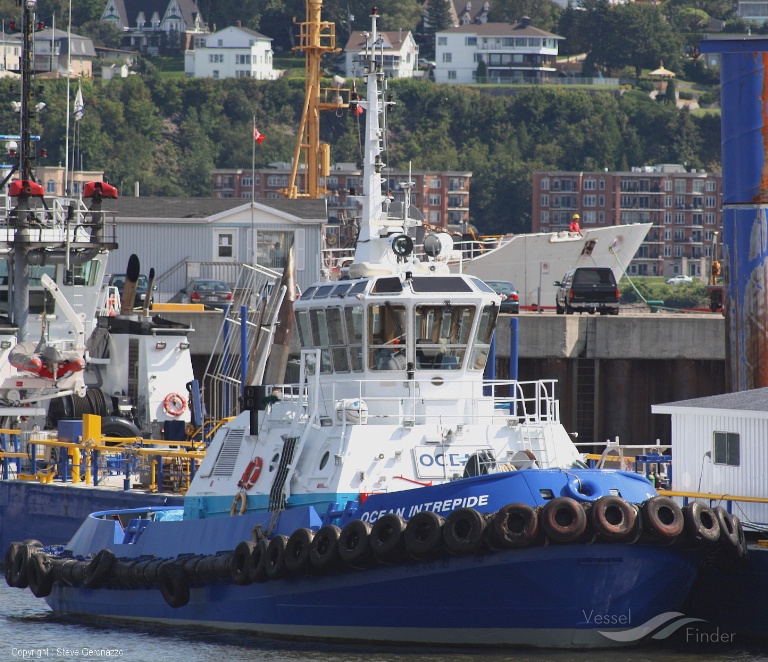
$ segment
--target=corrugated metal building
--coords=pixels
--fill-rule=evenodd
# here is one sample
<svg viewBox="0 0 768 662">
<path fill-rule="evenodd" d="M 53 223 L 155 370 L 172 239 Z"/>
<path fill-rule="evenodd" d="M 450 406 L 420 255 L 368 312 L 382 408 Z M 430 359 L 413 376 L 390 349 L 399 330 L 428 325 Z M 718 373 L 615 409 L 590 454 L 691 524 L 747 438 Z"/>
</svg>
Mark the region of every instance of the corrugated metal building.
<svg viewBox="0 0 768 662">
<path fill-rule="evenodd" d="M 326 203 L 323 199 L 273 200 L 246 201 L 233 199 L 124 197 L 114 201 L 105 201 L 104 209 L 116 211 L 118 248 L 110 255 L 109 268 L 110 273 L 124 273 L 130 256 L 135 253 L 140 259 L 142 273 L 148 274 L 151 267 L 155 269 L 156 302 L 166 301 L 187 284 L 189 277 L 224 277 L 234 285 L 232 275 L 243 262 L 282 271 L 290 245 L 294 243 L 298 285 L 303 290 L 320 277 L 322 232 L 327 219 Z"/>
<path fill-rule="evenodd" d="M 768 497 L 768 487 L 766 483 L 766 470 L 768 466 L 768 387 L 651 406 L 653 414 L 671 414 L 673 490 L 750 497 Z M 743 522 L 768 523 L 768 504 L 742 503 L 734 502 L 733 511 Z"/>
</svg>

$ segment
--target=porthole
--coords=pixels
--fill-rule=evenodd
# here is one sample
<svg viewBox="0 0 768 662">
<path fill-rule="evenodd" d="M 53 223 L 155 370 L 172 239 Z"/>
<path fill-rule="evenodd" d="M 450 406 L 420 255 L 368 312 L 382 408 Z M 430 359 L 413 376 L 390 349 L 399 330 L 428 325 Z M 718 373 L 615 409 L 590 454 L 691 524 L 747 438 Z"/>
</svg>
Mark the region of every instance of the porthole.
<svg viewBox="0 0 768 662">
<path fill-rule="evenodd" d="M 273 457 L 270 463 L 269 468 L 269 472 L 273 472 L 277 466 L 278 463 L 280 458 L 280 454 L 276 453 Z"/>
<path fill-rule="evenodd" d="M 319 470 L 323 470 L 327 464 L 327 463 L 329 459 L 330 455 L 329 451 L 326 451 L 323 455 L 320 462 L 319 466 Z"/>
</svg>

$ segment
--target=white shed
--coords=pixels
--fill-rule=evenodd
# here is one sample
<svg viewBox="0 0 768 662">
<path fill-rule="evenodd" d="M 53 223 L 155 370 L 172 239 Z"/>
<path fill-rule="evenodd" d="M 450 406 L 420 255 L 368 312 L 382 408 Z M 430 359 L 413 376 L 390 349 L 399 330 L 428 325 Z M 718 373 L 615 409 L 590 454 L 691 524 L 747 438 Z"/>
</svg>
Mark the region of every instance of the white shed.
<svg viewBox="0 0 768 662">
<path fill-rule="evenodd" d="M 653 414 L 671 414 L 672 478 L 672 490 L 727 495 L 766 498 L 768 493 L 768 387 L 751 390 L 662 404 L 652 405 Z M 743 522 L 768 523 L 768 504 L 734 502 L 733 511 Z"/>
<path fill-rule="evenodd" d="M 105 209 L 116 209 L 118 249 L 110 253 L 109 268 L 110 273 L 124 273 L 130 255 L 135 253 L 139 257 L 143 274 L 155 268 L 155 281 L 158 288 L 155 298 L 158 302 L 166 301 L 187 284 L 187 264 L 226 265 L 248 263 L 279 270 L 283 268 L 289 246 L 293 243 L 298 285 L 303 290 L 320 277 L 322 235 L 327 218 L 326 203 L 324 199 L 267 199 L 251 202 L 240 199 L 123 197 L 114 202 L 105 200 Z"/>
</svg>

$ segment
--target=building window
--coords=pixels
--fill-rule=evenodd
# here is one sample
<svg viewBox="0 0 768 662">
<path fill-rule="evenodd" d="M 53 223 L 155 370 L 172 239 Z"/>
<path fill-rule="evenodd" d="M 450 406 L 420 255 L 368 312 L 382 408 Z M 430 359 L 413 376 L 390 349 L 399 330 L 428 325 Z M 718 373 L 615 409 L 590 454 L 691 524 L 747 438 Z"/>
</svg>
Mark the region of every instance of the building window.
<svg viewBox="0 0 768 662">
<path fill-rule="evenodd" d="M 672 222 L 672 216 L 671 212 L 665 212 L 664 215 L 664 223 L 667 224 L 671 224 Z"/>
<path fill-rule="evenodd" d="M 604 207 L 605 205 L 605 196 L 603 195 L 599 195 L 598 198 L 598 206 L 600 207 Z"/>
<path fill-rule="evenodd" d="M 432 206 L 440 206 L 441 204 L 441 195 L 439 194 L 430 194 L 429 199 L 429 205 Z"/>
<path fill-rule="evenodd" d="M 55 181 L 53 180 L 48 180 L 47 184 L 46 185 L 46 191 L 51 194 L 55 193 Z"/>
<path fill-rule="evenodd" d="M 448 79 L 451 80 L 456 80 L 457 78 L 457 72 L 454 70 L 449 70 L 448 73 Z"/>
<path fill-rule="evenodd" d="M 540 221 L 541 225 L 548 225 L 549 223 L 549 211 L 540 211 Z"/>
<path fill-rule="evenodd" d="M 664 190 L 667 191 L 671 191 L 672 189 L 672 184 L 671 180 L 665 180 L 664 183 Z"/>
<path fill-rule="evenodd" d="M 253 184 L 253 177 L 251 176 L 243 176 L 241 180 L 241 186 L 246 187 L 251 187 Z"/>
<path fill-rule="evenodd" d="M 682 251 L 682 246 L 674 246 L 674 256 L 677 257 L 682 257 L 683 249 Z"/>
<path fill-rule="evenodd" d="M 216 252 L 214 259 L 219 260 L 232 261 L 235 257 L 235 249 L 234 245 L 235 237 L 233 230 L 215 230 L 214 233 Z"/>
<path fill-rule="evenodd" d="M 664 196 L 664 207 L 668 208 L 672 206 L 673 202 L 671 201 L 673 200 L 672 196 Z"/>
<path fill-rule="evenodd" d="M 213 78 L 215 79 L 219 79 L 219 71 L 217 70 L 213 70 L 212 75 Z"/>
<path fill-rule="evenodd" d="M 442 62 L 445 63 L 451 63 L 452 61 L 452 53 L 448 52 L 442 54 Z"/>
<path fill-rule="evenodd" d="M 714 455 L 713 460 L 714 464 L 718 464 L 732 466 L 740 466 L 740 441 L 738 433 L 720 432 L 716 430 L 713 434 L 714 438 Z"/>
<path fill-rule="evenodd" d="M 701 225 L 702 223 L 703 214 L 699 213 L 693 213 L 692 218 L 692 224 L 695 225 Z"/>
<path fill-rule="evenodd" d="M 583 211 L 583 222 L 586 224 L 595 224 L 596 216 L 596 211 Z"/>
<path fill-rule="evenodd" d="M 592 179 L 585 179 L 583 183 L 583 190 L 596 190 L 596 180 Z"/>
<path fill-rule="evenodd" d="M 596 196 L 594 195 L 584 195 L 583 198 L 583 205 L 587 207 L 595 207 L 596 205 Z"/>
<path fill-rule="evenodd" d="M 684 224 L 685 222 L 685 214 L 682 212 L 676 212 L 675 215 L 675 224 Z"/>
<path fill-rule="evenodd" d="M 667 228 L 668 229 L 664 229 L 663 236 L 664 240 L 666 241 L 670 241 L 671 239 L 671 230 Z"/>
<path fill-rule="evenodd" d="M 704 180 L 700 179 L 696 179 L 692 181 L 692 193 L 702 193 L 704 189 Z"/>
<path fill-rule="evenodd" d="M 671 246 L 665 245 L 663 248 L 663 256 L 666 257 L 671 257 Z"/>
<path fill-rule="evenodd" d="M 686 180 L 682 179 L 675 179 L 674 182 L 674 189 L 675 193 L 686 193 Z"/>
<path fill-rule="evenodd" d="M 605 190 L 605 181 L 602 177 L 599 181 L 599 189 L 601 190 Z"/>
<path fill-rule="evenodd" d="M 706 183 L 705 189 L 707 192 L 711 192 L 716 191 L 716 181 L 710 180 L 709 179 Z"/>
<path fill-rule="evenodd" d="M 438 210 L 433 210 L 429 211 L 429 222 L 434 225 L 436 225 L 440 223 L 440 211 Z"/>
<path fill-rule="evenodd" d="M 716 197 L 714 196 L 706 196 L 705 199 L 705 207 L 710 208 L 714 208 L 716 205 Z"/>
<path fill-rule="evenodd" d="M 447 37 L 445 36 L 438 36 L 437 40 L 437 44 L 440 46 L 441 45 L 447 45 Z"/>
<path fill-rule="evenodd" d="M 547 194 L 541 194 L 540 199 L 540 203 L 542 207 L 549 207 L 549 195 Z"/>
<path fill-rule="evenodd" d="M 706 214 L 705 212 L 705 224 L 714 224 L 715 222 L 715 214 L 711 212 L 707 212 Z"/>
<path fill-rule="evenodd" d="M 604 224 L 605 222 L 605 212 L 601 211 L 599 211 L 598 214 L 598 224 Z"/>
<path fill-rule="evenodd" d="M 541 190 L 549 190 L 549 178 L 545 177 L 540 180 L 541 182 Z"/>
<path fill-rule="evenodd" d="M 466 38 L 465 42 L 466 46 L 477 46 L 477 37 L 475 36 L 473 37 L 466 37 Z"/>
<path fill-rule="evenodd" d="M 438 178 L 434 178 L 430 180 L 429 187 L 435 189 L 435 188 L 439 188 L 441 187 L 441 183 L 439 179 Z"/>
</svg>

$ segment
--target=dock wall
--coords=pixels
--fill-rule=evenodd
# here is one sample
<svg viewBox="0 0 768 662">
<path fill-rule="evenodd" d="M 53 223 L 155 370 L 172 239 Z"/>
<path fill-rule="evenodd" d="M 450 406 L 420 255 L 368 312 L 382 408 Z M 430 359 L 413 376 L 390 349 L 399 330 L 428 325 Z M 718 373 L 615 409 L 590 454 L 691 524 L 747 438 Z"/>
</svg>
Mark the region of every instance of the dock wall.
<svg viewBox="0 0 768 662">
<path fill-rule="evenodd" d="M 725 393 L 725 324 L 723 316 L 707 314 L 634 314 L 623 311 L 617 316 L 583 315 L 565 315 L 525 313 L 515 317 L 519 324 L 519 379 L 557 378 L 562 420 L 568 430 L 579 434 L 578 441 L 602 441 L 619 436 L 622 442 L 653 445 L 658 438 L 663 444 L 670 441 L 670 421 L 668 416 L 652 416 L 650 405 Z M 221 323 L 221 313 L 163 313 L 164 317 L 188 324 L 194 329 L 190 334 L 195 372 L 198 377 L 204 372 Z M 509 375 L 510 316 L 503 315 L 497 331 L 497 376 L 501 378 Z"/>
</svg>

